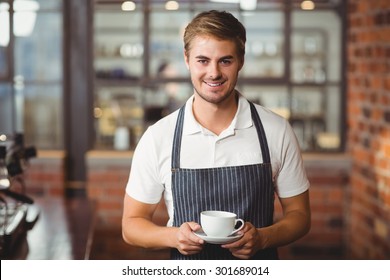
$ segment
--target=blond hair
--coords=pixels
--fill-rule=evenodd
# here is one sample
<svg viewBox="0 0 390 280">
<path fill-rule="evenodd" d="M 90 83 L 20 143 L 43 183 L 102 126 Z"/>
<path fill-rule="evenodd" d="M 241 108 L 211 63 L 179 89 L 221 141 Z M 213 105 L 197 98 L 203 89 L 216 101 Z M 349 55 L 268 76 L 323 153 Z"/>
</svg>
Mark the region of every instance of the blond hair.
<svg viewBox="0 0 390 280">
<path fill-rule="evenodd" d="M 188 56 L 188 54 L 191 48 L 191 41 L 197 36 L 211 36 L 220 39 L 233 41 L 236 46 L 238 56 L 243 60 L 245 54 L 246 32 L 245 28 L 230 12 L 211 10 L 199 14 L 189 23 L 185 29 L 183 40 L 184 40 L 184 48 Z"/>
</svg>

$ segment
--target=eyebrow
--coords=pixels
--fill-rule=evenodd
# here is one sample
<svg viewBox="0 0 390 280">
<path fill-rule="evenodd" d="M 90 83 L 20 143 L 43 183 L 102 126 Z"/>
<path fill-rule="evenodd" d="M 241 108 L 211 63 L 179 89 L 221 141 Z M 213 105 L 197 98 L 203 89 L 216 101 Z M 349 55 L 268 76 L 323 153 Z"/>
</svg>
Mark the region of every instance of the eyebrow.
<svg viewBox="0 0 390 280">
<path fill-rule="evenodd" d="M 220 58 L 218 59 L 220 60 L 228 59 L 232 59 L 235 58 L 231 55 L 226 55 L 228 56 L 224 56 Z M 194 58 L 198 59 L 202 59 L 209 60 L 211 59 L 207 57 L 202 55 L 197 56 Z"/>
</svg>

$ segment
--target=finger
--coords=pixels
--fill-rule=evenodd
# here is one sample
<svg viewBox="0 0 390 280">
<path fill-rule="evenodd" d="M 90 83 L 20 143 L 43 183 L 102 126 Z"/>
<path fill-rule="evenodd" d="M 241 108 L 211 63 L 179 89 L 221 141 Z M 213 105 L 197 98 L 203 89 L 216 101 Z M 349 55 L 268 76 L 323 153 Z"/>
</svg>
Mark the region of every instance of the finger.
<svg viewBox="0 0 390 280">
<path fill-rule="evenodd" d="M 197 236 L 193 233 L 192 234 L 192 235 L 190 239 L 192 241 L 198 244 L 203 245 L 205 242 L 203 239 Z"/>
<path fill-rule="evenodd" d="M 195 250 L 187 251 L 183 251 L 179 250 L 179 252 L 183 255 L 192 255 L 197 254 L 201 252 L 201 250 Z"/>
<path fill-rule="evenodd" d="M 181 237 L 179 237 L 179 239 L 182 243 L 186 244 L 195 245 L 204 244 L 204 240 L 203 240 L 194 234 L 194 231 L 198 230 L 200 227 L 200 225 L 194 222 L 189 222 L 182 224 L 182 226 L 180 228 L 180 233 Z"/>
<path fill-rule="evenodd" d="M 250 259 L 250 256 L 245 254 L 238 254 L 232 253 L 233 256 L 237 258 L 245 260 Z"/>
<path fill-rule="evenodd" d="M 196 245 L 187 245 L 185 246 L 181 246 L 180 249 L 181 251 L 190 252 L 197 252 L 201 251 L 203 247 L 199 245 L 195 246 Z"/>
<path fill-rule="evenodd" d="M 190 227 L 191 231 L 199 231 L 197 230 L 201 229 L 201 227 L 198 223 L 194 222 L 189 222 L 186 224 Z"/>
<path fill-rule="evenodd" d="M 249 259 L 253 254 L 252 248 L 251 247 L 247 247 L 243 246 L 245 247 L 237 248 L 229 249 L 229 250 L 232 254 L 234 256 L 241 259 Z"/>
<path fill-rule="evenodd" d="M 181 247 L 180 245 L 179 251 L 183 254 L 195 254 L 200 252 L 203 248 L 203 246 L 201 245 L 182 245 Z"/>
<path fill-rule="evenodd" d="M 221 245 L 222 248 L 228 249 L 241 248 L 247 243 L 246 238 L 244 238 L 244 236 L 239 239 L 233 242 Z"/>
<path fill-rule="evenodd" d="M 202 228 L 201 227 L 198 223 L 192 222 L 190 222 L 186 223 L 189 228 L 190 228 L 191 232 L 188 233 L 188 236 L 189 240 L 198 244 L 204 244 L 204 240 L 194 234 L 194 232 L 195 232 Z"/>
</svg>

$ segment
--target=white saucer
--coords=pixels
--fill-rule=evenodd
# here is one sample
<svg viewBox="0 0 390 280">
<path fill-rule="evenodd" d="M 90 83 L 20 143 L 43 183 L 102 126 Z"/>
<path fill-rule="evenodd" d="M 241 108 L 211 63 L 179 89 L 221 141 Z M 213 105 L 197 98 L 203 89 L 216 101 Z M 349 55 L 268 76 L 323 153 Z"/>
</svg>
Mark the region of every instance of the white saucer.
<svg viewBox="0 0 390 280">
<path fill-rule="evenodd" d="M 202 231 L 204 230 L 200 230 L 196 232 L 194 232 L 194 234 L 208 243 L 213 244 L 224 244 L 231 243 L 239 239 L 244 235 L 236 233 L 230 236 L 226 237 L 218 237 L 208 236 Z"/>
</svg>

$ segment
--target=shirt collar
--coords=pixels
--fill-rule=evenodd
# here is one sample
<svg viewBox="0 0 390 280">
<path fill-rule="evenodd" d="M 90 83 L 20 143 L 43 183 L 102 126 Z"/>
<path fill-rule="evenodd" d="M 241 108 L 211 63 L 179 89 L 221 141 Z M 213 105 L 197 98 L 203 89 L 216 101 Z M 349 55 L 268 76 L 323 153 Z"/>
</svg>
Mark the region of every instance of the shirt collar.
<svg viewBox="0 0 390 280">
<path fill-rule="evenodd" d="M 251 127 L 253 124 L 250 108 L 248 100 L 239 93 L 238 109 L 234 118 L 231 124 L 227 130 L 232 130 L 245 129 Z M 191 96 L 187 101 L 185 105 L 185 112 L 184 121 L 183 134 L 188 135 L 199 133 L 204 130 L 200 124 L 196 120 L 193 114 L 192 107 L 194 96 Z"/>
</svg>

